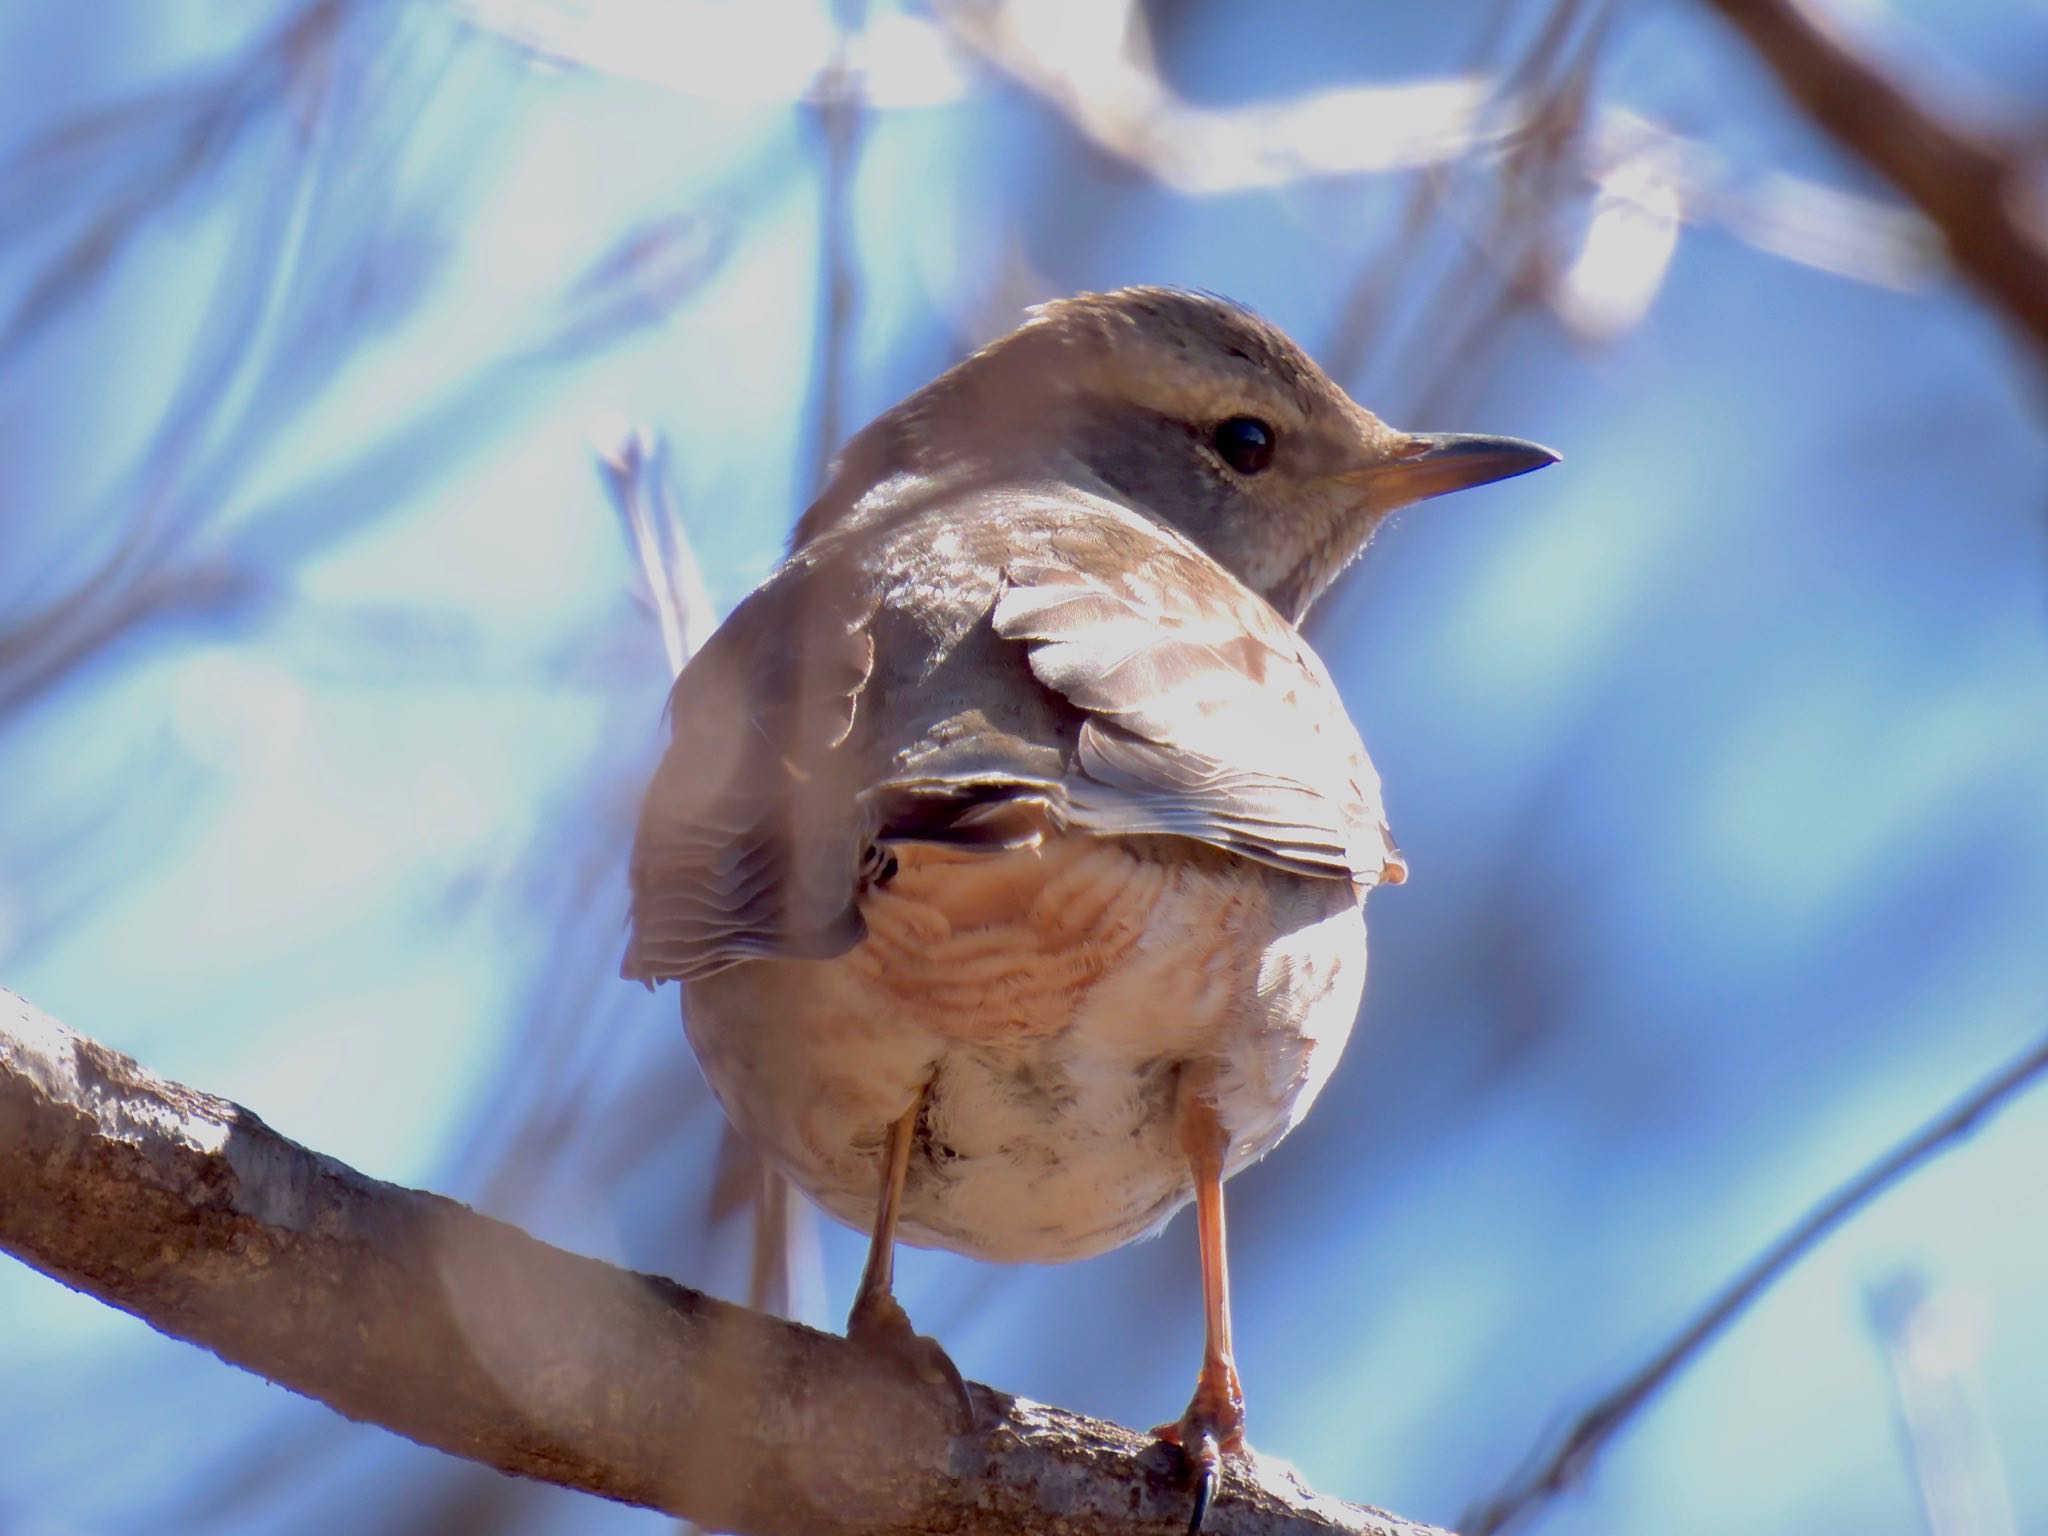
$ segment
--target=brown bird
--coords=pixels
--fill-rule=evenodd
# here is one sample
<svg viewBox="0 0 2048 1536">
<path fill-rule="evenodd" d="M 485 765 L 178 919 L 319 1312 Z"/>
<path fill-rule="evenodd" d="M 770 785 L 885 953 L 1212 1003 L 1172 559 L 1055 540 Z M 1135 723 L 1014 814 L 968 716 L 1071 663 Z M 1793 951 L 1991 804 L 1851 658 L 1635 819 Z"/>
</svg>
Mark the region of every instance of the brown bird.
<svg viewBox="0 0 2048 1536">
<path fill-rule="evenodd" d="M 1243 1448 L 1243 1406 L 1230 1340 L 1222 1184 L 1298 1124 L 1333 1069 L 1357 1011 L 1365 972 L 1364 896 L 1406 873 L 1383 814 L 1379 781 L 1326 670 L 1295 626 L 1395 508 L 1553 463 L 1551 451 L 1513 438 L 1404 434 L 1359 407 L 1283 333 L 1230 303 L 1188 291 L 1136 288 L 1054 302 L 878 419 L 851 441 L 780 568 L 735 610 L 676 681 L 672 743 L 648 790 L 634 849 L 628 978 L 683 981 L 684 1022 L 708 1080 L 737 1128 L 826 1210 L 873 1236 L 848 1335 L 965 1390 L 939 1346 L 915 1334 L 891 1290 L 897 1239 L 1006 1262 L 1078 1260 L 1151 1233 L 1194 1198 L 1208 1339 L 1192 1402 L 1159 1436 L 1180 1446 L 1197 1478 L 1197 1526 L 1223 1455 Z"/>
</svg>

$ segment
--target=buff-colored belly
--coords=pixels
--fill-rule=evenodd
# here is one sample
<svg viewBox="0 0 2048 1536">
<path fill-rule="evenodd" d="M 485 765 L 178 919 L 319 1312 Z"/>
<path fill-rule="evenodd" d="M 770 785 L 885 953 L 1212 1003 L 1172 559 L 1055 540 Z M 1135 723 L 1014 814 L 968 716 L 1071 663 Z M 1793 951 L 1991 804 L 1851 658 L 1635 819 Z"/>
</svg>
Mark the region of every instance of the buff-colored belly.
<svg viewBox="0 0 2048 1536">
<path fill-rule="evenodd" d="M 930 1086 L 905 1183 L 904 1240 L 1006 1261 L 1058 1261 L 1094 1254 L 1156 1229 L 1192 1192 L 1171 1109 L 1180 1073 L 1197 1069 L 1212 1081 L 1237 1167 L 1266 1152 L 1305 1112 L 1343 1047 L 1364 981 L 1364 930 L 1356 893 L 1347 883 L 1290 877 L 1179 842 L 1069 838 L 997 855 L 902 847 L 898 875 L 863 899 L 868 938 L 836 960 L 754 961 L 688 986 L 684 1014 L 705 1073 L 738 1127 L 829 1212 L 860 1228 L 872 1222 L 883 1133 Z"/>
</svg>

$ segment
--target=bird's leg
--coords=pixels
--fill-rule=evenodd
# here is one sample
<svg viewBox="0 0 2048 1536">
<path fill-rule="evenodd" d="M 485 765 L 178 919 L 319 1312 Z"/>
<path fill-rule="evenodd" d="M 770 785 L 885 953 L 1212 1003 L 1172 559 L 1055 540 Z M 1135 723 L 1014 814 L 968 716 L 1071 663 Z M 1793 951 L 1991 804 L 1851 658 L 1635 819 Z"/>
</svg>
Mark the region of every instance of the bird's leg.
<svg viewBox="0 0 2048 1536">
<path fill-rule="evenodd" d="M 847 1335 L 853 1343 L 906 1366 L 919 1378 L 948 1389 L 960 1407 L 966 1430 L 972 1432 L 977 1418 L 964 1378 L 940 1345 L 930 1337 L 917 1334 L 893 1292 L 893 1253 L 905 1181 L 917 1123 L 926 1101 L 923 1090 L 907 1112 L 891 1125 L 884 1148 L 878 1205 L 868 1258 L 847 1323 Z"/>
<path fill-rule="evenodd" d="M 1195 1392 L 1181 1420 L 1155 1429 L 1155 1435 L 1179 1447 L 1196 1482 L 1196 1501 L 1189 1532 L 1198 1534 L 1218 1484 L 1221 1457 L 1245 1449 L 1243 1398 L 1231 1342 L 1225 1224 L 1222 1183 L 1229 1143 L 1214 1107 L 1190 1075 L 1183 1074 L 1177 1105 L 1178 1132 L 1193 1175 L 1205 1319 L 1205 1350 Z"/>
<path fill-rule="evenodd" d="M 848 1336 L 858 1342 L 879 1344 L 911 1332 L 907 1316 L 893 1295 L 893 1255 L 903 1190 L 918 1117 L 923 1108 L 923 1093 L 890 1128 L 884 1143 L 878 1204 L 868 1257 L 848 1322 Z"/>
</svg>

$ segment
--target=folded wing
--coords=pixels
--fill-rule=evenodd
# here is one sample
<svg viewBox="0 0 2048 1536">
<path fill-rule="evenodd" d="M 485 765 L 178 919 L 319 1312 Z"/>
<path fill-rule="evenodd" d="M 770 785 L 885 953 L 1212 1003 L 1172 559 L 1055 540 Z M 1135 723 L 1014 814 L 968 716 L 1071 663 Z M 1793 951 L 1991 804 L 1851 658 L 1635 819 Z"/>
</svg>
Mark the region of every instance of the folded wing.
<svg viewBox="0 0 2048 1536">
<path fill-rule="evenodd" d="M 1030 667 L 1042 682 L 1083 712 L 1065 790 L 1070 824 L 1102 835 L 1171 835 L 1199 841 L 1305 876 L 1376 882 L 1398 857 L 1386 830 L 1377 777 L 1325 669 L 1291 624 L 1193 548 L 1163 535 L 1140 559 L 1098 563 L 1051 556 L 1012 559 L 992 616 L 997 633 L 1030 646 Z"/>
<path fill-rule="evenodd" d="M 943 498 L 928 516 L 837 535 L 794 559 L 742 604 L 679 678 L 672 698 L 673 738 L 643 807 L 632 862 L 633 924 L 623 974 L 647 981 L 703 976 L 758 956 L 827 957 L 861 940 L 860 891 L 892 842 L 934 842 L 993 851 L 1053 833 L 1188 839 L 1303 876 L 1369 884 L 1398 876 L 1399 857 L 1385 828 L 1378 780 L 1327 672 L 1291 624 L 1191 544 L 1109 501 L 1067 488 L 1005 488 Z"/>
<path fill-rule="evenodd" d="M 874 662 L 874 642 L 864 609 L 852 595 L 786 571 L 742 604 L 682 672 L 671 695 L 672 740 L 644 799 L 631 865 L 632 929 L 621 973 L 648 983 L 704 975 L 758 955 L 828 956 L 844 952 L 865 932 L 854 904 L 861 855 L 871 836 L 857 815 L 854 759 L 845 751 Z"/>
</svg>

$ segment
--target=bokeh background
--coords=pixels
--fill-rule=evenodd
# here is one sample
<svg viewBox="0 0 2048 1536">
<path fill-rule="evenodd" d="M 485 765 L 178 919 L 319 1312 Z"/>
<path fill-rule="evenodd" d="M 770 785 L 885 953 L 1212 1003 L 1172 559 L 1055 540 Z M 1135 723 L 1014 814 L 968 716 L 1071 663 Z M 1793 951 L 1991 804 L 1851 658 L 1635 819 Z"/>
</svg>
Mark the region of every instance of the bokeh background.
<svg viewBox="0 0 2048 1536">
<path fill-rule="evenodd" d="M 1813 126 L 1705 0 L 1193 3 L 590 0 L 19 0 L 0 9 L 0 980 L 61 1019 L 372 1174 L 443 1190 L 566 1246 L 744 1298 L 752 1284 L 758 1180 L 724 1133 L 678 1029 L 675 1000 L 615 980 L 634 796 L 659 750 L 669 659 L 765 574 L 836 443 L 1041 297 L 1141 280 L 1203 286 L 1262 309 L 1400 425 L 1529 435 L 1564 451 L 1561 468 L 1408 513 L 1311 624 L 1380 765 L 1413 880 L 1374 899 L 1374 970 L 1361 1031 L 1306 1127 L 1231 1187 L 1238 1333 L 1256 1441 L 1327 1491 L 1447 1524 L 1502 1481 L 1533 1442 L 1661 1344 L 1737 1266 L 1827 1190 L 2048 1027 L 2048 485 L 2040 350 L 1954 274 L 1916 211 Z M 1541 1512 L 1553 1533 L 2048 1530 L 2048 1093 L 2039 1093 L 1859 1213 L 1635 1419 L 1586 1483 Z M 0 1263 L 0 1533 L 656 1532 L 664 1518 L 506 1479 L 336 1417 L 7 1261 Z M 1193 1237 L 1183 1217 L 1159 1240 L 1061 1270 L 906 1255 L 903 1295 L 972 1377 L 1143 1427 L 1180 1410 L 1200 1345 Z M 2020 0 L 1829 0 L 1842 34 L 1941 110 L 2013 129 L 2016 207 L 2041 196 L 2048 9 Z M 787 1218 L 788 1305 L 833 1325 L 851 1296 L 862 1240 L 799 1215 Z"/>
</svg>

